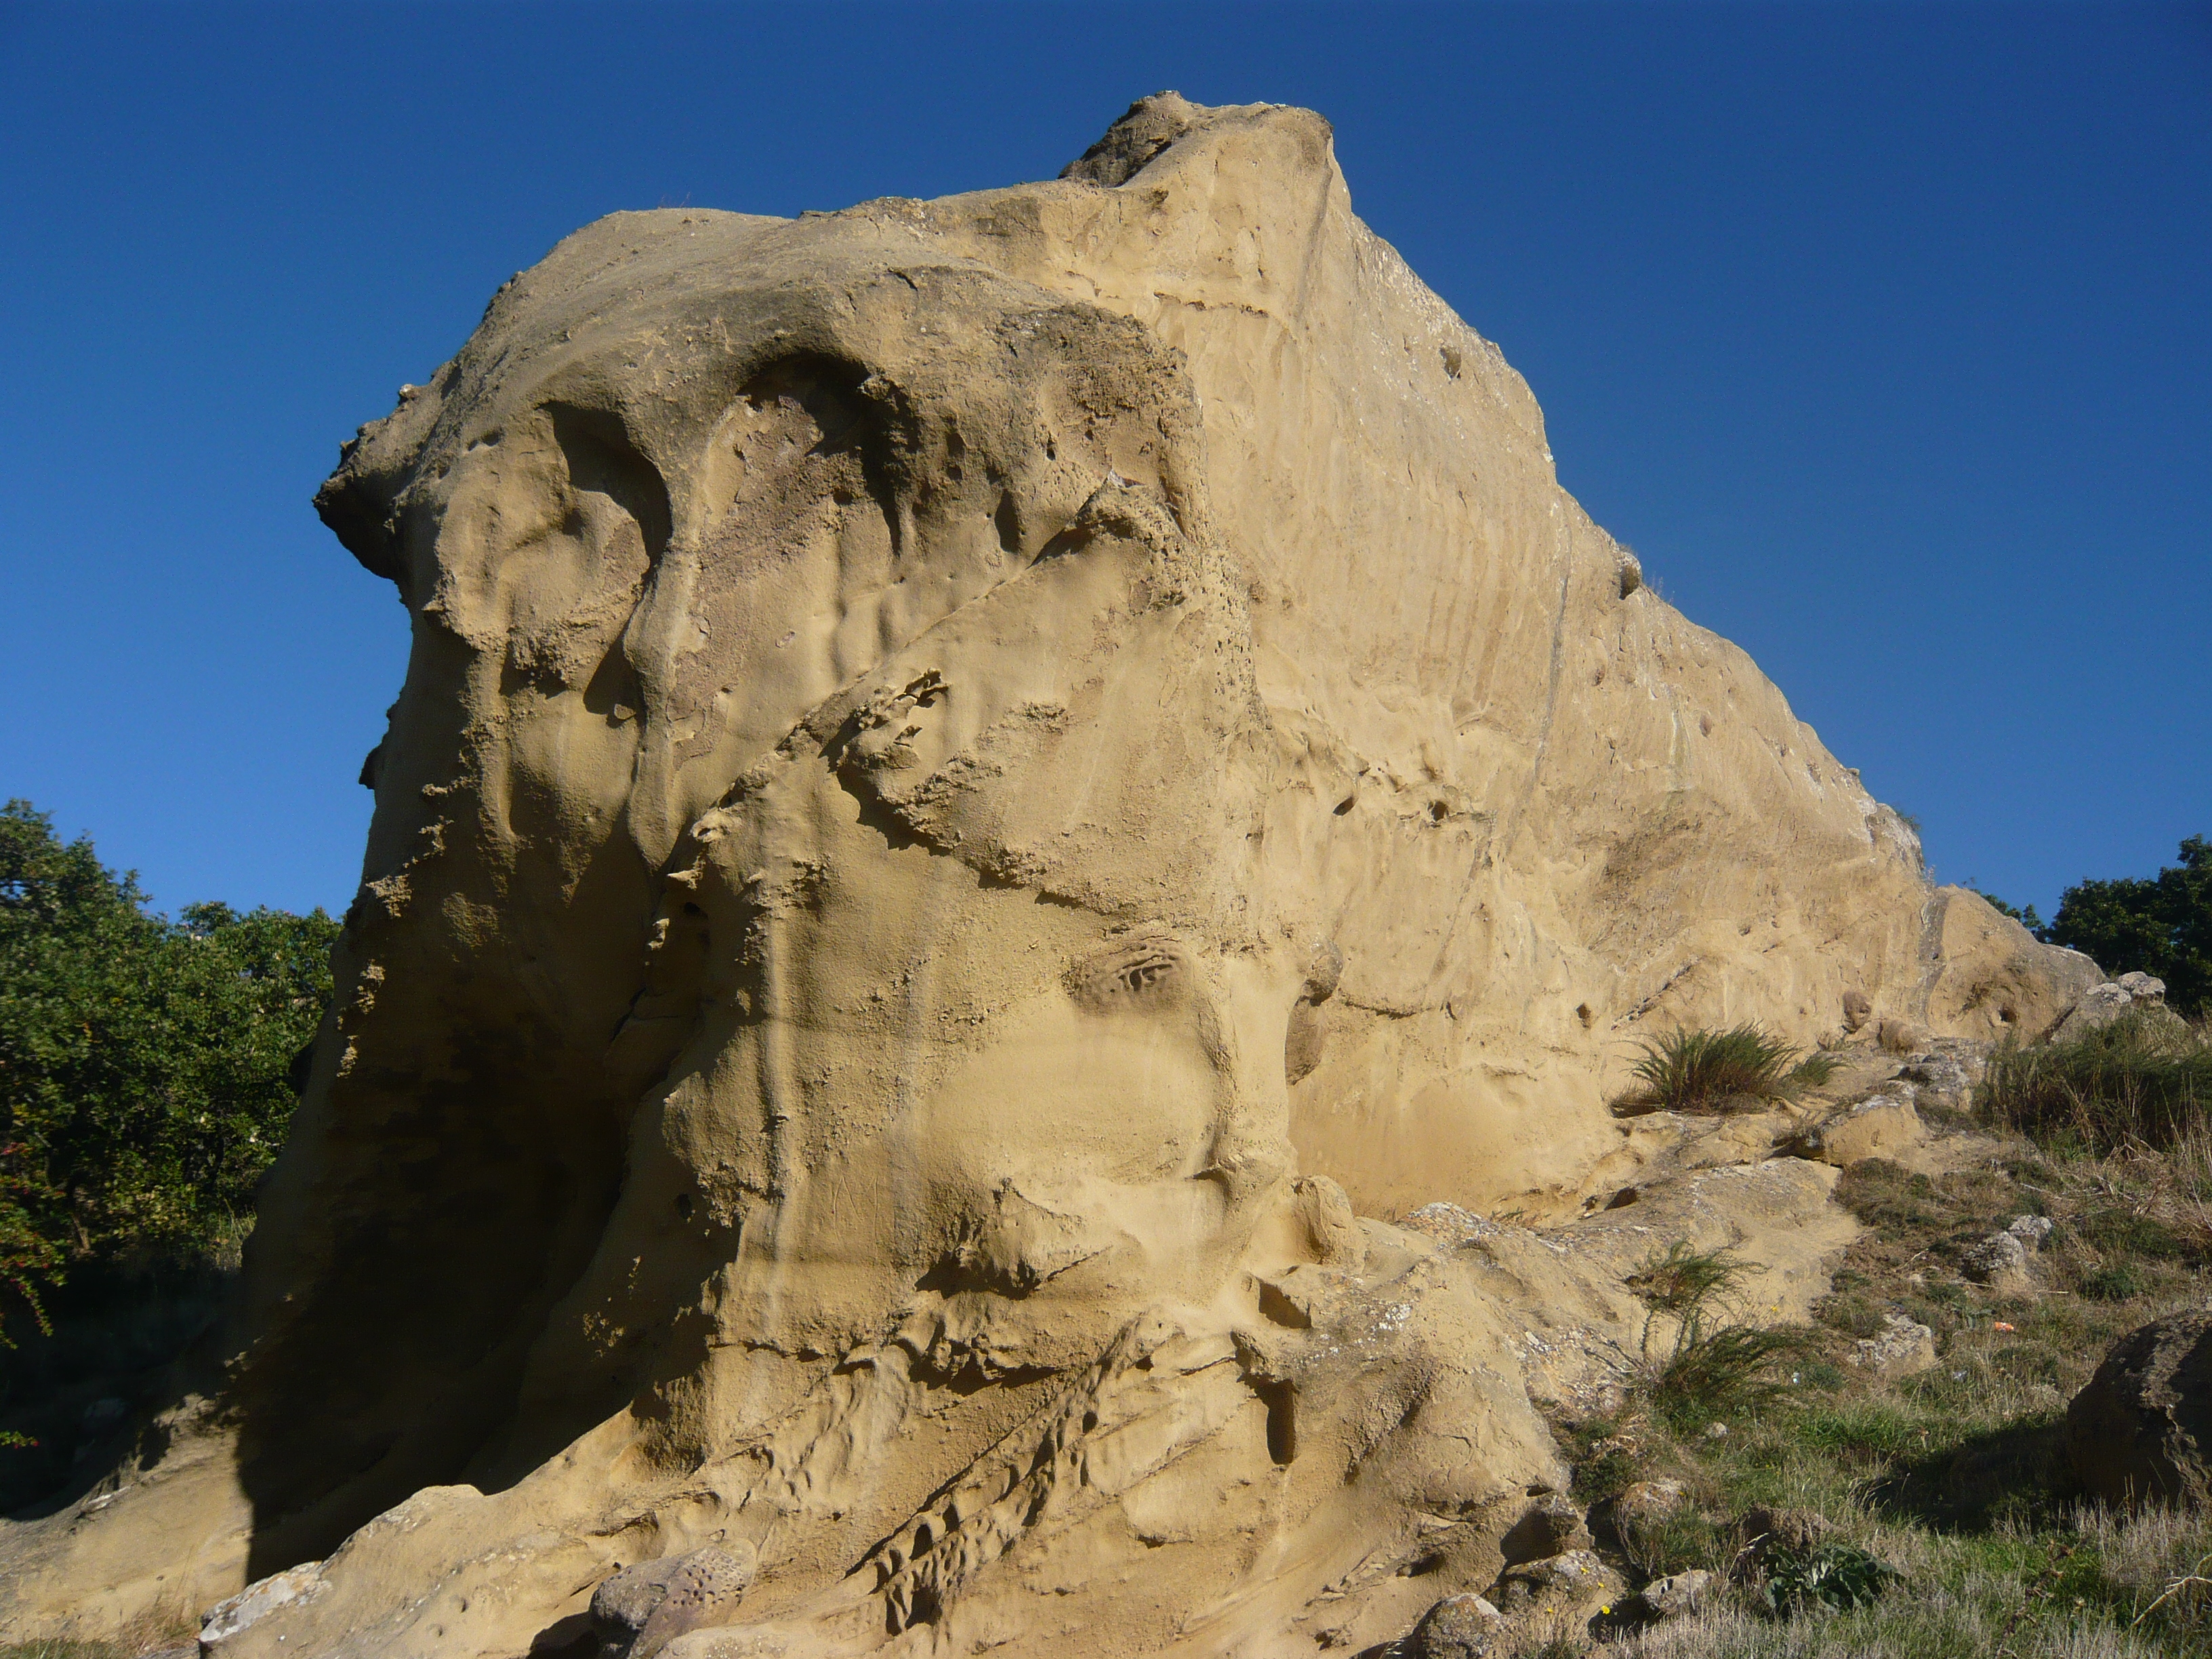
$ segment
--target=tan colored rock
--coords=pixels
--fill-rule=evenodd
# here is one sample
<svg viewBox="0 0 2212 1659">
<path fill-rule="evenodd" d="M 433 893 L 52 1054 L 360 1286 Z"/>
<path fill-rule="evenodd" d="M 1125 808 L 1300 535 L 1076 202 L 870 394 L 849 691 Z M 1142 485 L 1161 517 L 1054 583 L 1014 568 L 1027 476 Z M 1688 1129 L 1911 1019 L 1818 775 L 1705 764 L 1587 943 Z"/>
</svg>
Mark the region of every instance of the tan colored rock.
<svg viewBox="0 0 2212 1659">
<path fill-rule="evenodd" d="M 1668 1479 L 1636 1481 L 1619 1492 L 1610 1506 L 1615 1526 L 1626 1529 L 1647 1529 L 1683 1510 L 1688 1500 L 1681 1481 Z"/>
<path fill-rule="evenodd" d="M 1715 1575 L 1707 1570 L 1691 1569 L 1653 1581 L 1638 1592 L 1642 1601 L 1652 1616 L 1661 1620 L 1680 1618 L 1696 1613 L 1717 1598 L 1722 1587 Z"/>
<path fill-rule="evenodd" d="M 1885 1018 L 1876 1027 L 1876 1038 L 1882 1048 L 1895 1054 L 1911 1054 L 1926 1051 L 1931 1045 L 1934 1037 L 1927 1027 L 1914 1020 L 1900 1018 Z"/>
<path fill-rule="evenodd" d="M 2029 1237 L 2009 1230 L 1992 1234 L 1966 1247 L 1960 1258 L 1966 1276 L 2002 1294 L 2024 1294 L 2034 1286 L 2030 1265 L 2034 1249 Z"/>
<path fill-rule="evenodd" d="M 1510 1651 L 1511 1634 L 1499 1609 L 1482 1595 L 1464 1593 L 1439 1601 L 1421 1620 L 1404 1644 L 1409 1659 L 1492 1659 Z"/>
<path fill-rule="evenodd" d="M 1927 1019 L 1937 1034 L 1986 1042 L 2042 1040 L 2089 988 L 2105 978 L 2094 962 L 2082 954 L 2038 942 L 2021 923 L 1996 911 L 1979 894 L 1961 887 L 1936 888 L 1929 905 L 1929 927 L 1932 973 L 1927 996 Z"/>
<path fill-rule="evenodd" d="M 271 1613 L 312 1601 L 328 1589 L 321 1572 L 322 1562 L 306 1562 L 258 1580 L 208 1609 L 201 1621 L 198 1650 L 202 1654 L 218 1654 L 228 1650 L 236 1639 Z"/>
<path fill-rule="evenodd" d="M 1779 1554 L 1807 1554 L 1833 1536 L 1834 1524 L 1819 1513 L 1803 1509 L 1760 1505 L 1748 1509 L 1739 1517 L 1733 1530 L 1739 1545 L 1738 1572 L 1746 1575 L 1754 1574 Z"/>
<path fill-rule="evenodd" d="M 1937 1106 L 1954 1110 L 1965 1109 L 1971 1103 L 1973 1088 L 1984 1069 L 1978 1059 L 1972 1065 L 1952 1054 L 1932 1054 L 1899 1069 L 1898 1081 L 1909 1085 L 1915 1103 Z"/>
<path fill-rule="evenodd" d="M 1620 1578 L 1596 1554 L 1587 1549 L 1578 1549 L 1547 1559 L 1510 1566 L 1501 1576 L 1492 1599 L 1509 1620 L 1517 1613 L 1579 1619 L 1595 1611 L 1599 1604 L 1618 1598 L 1625 1589 Z"/>
<path fill-rule="evenodd" d="M 740 1601 L 752 1575 L 755 1552 L 748 1546 L 738 1555 L 709 1546 L 686 1554 L 641 1563 L 611 1576 L 598 1585 L 592 1597 L 590 1617 L 599 1642 L 599 1659 L 650 1659 L 680 1637 L 704 1625 L 724 1623 Z"/>
<path fill-rule="evenodd" d="M 1270 105 L 1210 111 L 1170 95 L 1139 105 L 1062 181 L 784 221 L 696 209 L 612 215 L 503 287 L 462 352 L 349 445 L 318 506 L 348 548 L 398 588 L 414 629 L 408 679 L 365 772 L 377 805 L 308 1090 L 262 1203 L 235 1321 L 152 1462 L 0 1538 L 0 1634 L 108 1630 L 181 1593 L 203 1606 L 311 1559 L 320 1584 L 226 1638 L 226 1654 L 510 1656 L 566 1637 L 615 1574 L 711 1549 L 754 1567 L 663 1652 L 866 1653 L 924 1640 L 1019 1654 L 1269 1651 L 1394 1640 L 1437 1597 L 1488 1583 L 1528 1491 L 1561 1475 L 1528 1386 L 1587 1387 L 1649 1239 L 1599 1228 L 1559 1251 L 1522 1228 L 1458 1245 L 1352 1218 L 1427 1204 L 1558 1220 L 1650 1159 L 1602 1108 L 1646 1031 L 1751 1020 L 1808 1043 L 1850 989 L 1948 1032 L 2002 975 L 1923 874 L 1917 836 L 1828 753 L 1742 652 L 1674 612 L 1558 483 L 1540 412 L 1522 380 L 1355 217 L 1320 117 Z M 1824 1171 L 1778 1158 L 1678 1177 L 1686 1233 L 1790 1217 L 1759 1293 L 1802 1304 L 1847 1219 L 1825 1221 Z M 2027 998 L 2049 969 L 2033 951 L 2000 964 Z"/>
<path fill-rule="evenodd" d="M 1841 1169 L 1873 1157 L 1894 1160 L 1926 1139 L 1927 1129 L 1912 1101 L 1891 1095 L 1876 1095 L 1847 1108 L 1816 1127 L 1806 1139 L 1809 1156 Z"/>
<path fill-rule="evenodd" d="M 2092 1378 L 2068 1405 L 2065 1442 L 2073 1469 L 2092 1497 L 2113 1506 L 2136 1506 L 2155 1502 L 2202 1510 L 2212 1491 L 2212 1310 L 2200 1309 L 2169 1314 L 2116 1340 Z"/>
</svg>

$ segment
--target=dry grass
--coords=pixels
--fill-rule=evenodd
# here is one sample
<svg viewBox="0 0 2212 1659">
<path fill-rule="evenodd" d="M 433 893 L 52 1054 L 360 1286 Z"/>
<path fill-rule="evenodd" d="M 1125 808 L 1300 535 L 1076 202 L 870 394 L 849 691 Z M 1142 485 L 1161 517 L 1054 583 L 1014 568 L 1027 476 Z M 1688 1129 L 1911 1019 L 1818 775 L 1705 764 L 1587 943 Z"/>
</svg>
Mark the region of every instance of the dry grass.
<svg viewBox="0 0 2212 1659">
<path fill-rule="evenodd" d="M 2212 1109 L 2212 1026 L 2188 1024 L 2161 1010 L 2155 1013 L 2132 1013 L 2070 1042 L 2000 1048 L 1992 1057 L 1978 1103 L 1992 1123 L 2030 1137 L 2046 1148 L 2103 1155 L 2135 1146 L 2163 1150 L 2202 1135 Z"/>
</svg>

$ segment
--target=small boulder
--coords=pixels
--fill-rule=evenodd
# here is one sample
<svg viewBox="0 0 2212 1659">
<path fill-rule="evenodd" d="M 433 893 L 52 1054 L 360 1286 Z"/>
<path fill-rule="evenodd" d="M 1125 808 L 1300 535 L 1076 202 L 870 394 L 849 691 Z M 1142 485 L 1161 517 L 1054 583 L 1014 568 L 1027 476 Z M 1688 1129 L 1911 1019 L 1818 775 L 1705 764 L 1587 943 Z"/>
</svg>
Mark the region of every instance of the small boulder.
<svg viewBox="0 0 2212 1659">
<path fill-rule="evenodd" d="M 1900 1068 L 1899 1079 L 1912 1085 L 1917 1102 L 1955 1109 L 1963 1109 L 1971 1099 L 1974 1080 L 1966 1066 L 1952 1054 L 1936 1053 L 1919 1058 Z"/>
<path fill-rule="evenodd" d="M 1716 1589 L 1714 1575 L 1707 1571 L 1692 1569 L 1651 1582 L 1640 1593 L 1644 1606 L 1655 1619 L 1665 1620 L 1697 1612 L 1712 1598 Z"/>
<path fill-rule="evenodd" d="M 1806 1510 L 1761 1505 L 1748 1509 L 1738 1520 L 1734 1529 L 1739 1546 L 1737 1571 L 1741 1577 L 1762 1574 L 1768 1564 L 1781 1555 L 1807 1555 L 1827 1539 L 1833 1530 L 1832 1524 L 1818 1513 Z"/>
<path fill-rule="evenodd" d="M 1614 1529 L 1626 1540 L 1648 1534 L 1662 1522 L 1680 1510 L 1687 1502 L 1683 1483 L 1672 1480 L 1638 1481 L 1623 1489 L 1613 1500 L 1609 1511 Z"/>
<path fill-rule="evenodd" d="M 2056 1224 L 2050 1218 L 2038 1215 L 2024 1215 L 2013 1219 L 2005 1231 L 2020 1238 L 2032 1250 L 2039 1249 L 2054 1230 Z"/>
<path fill-rule="evenodd" d="M 310 1561 L 260 1579 L 210 1608 L 202 1618 L 198 1644 L 200 1652 L 211 1655 L 265 1617 L 283 1608 L 314 1601 L 330 1587 L 322 1576 L 322 1561 Z"/>
<path fill-rule="evenodd" d="M 1500 1547 L 1507 1564 L 1539 1560 L 1589 1547 L 1593 1540 L 1581 1510 L 1566 1496 L 1553 1492 L 1533 1500 L 1520 1519 L 1500 1540 Z"/>
<path fill-rule="evenodd" d="M 1870 1158 L 1891 1158 L 1926 1139 L 1926 1128 L 1911 1102 L 1892 1095 L 1875 1095 L 1827 1120 L 1802 1139 L 1802 1148 L 1809 1158 L 1844 1169 Z"/>
<path fill-rule="evenodd" d="M 1486 1659 L 1506 1651 L 1505 1621 L 1498 1608 L 1480 1595 L 1462 1594 L 1442 1599 L 1430 1608 L 1403 1645 L 1408 1659 Z"/>
<path fill-rule="evenodd" d="M 1842 1025 L 1846 1033 L 1855 1034 L 1865 1027 L 1872 1018 L 1873 1006 L 1871 1000 L 1863 991 L 1854 989 L 1844 992 L 1842 1000 Z"/>
<path fill-rule="evenodd" d="M 682 1555 L 640 1563 L 618 1571 L 598 1585 L 590 1602 L 591 1620 L 600 1638 L 602 1659 L 647 1659 L 677 1638 L 701 1626 L 714 1612 L 736 1602 L 750 1580 L 756 1557 L 750 1545 L 738 1545 L 734 1553 L 709 1546 Z"/>
<path fill-rule="evenodd" d="M 1508 1616 L 1522 1612 L 1566 1613 L 1616 1598 L 1621 1583 L 1594 1553 L 1584 1548 L 1510 1567 L 1499 1577 L 1496 1604 Z"/>
<path fill-rule="evenodd" d="M 1913 1375 L 1934 1366 L 1938 1359 L 1933 1329 L 1893 1311 L 1885 1316 L 1885 1329 L 1876 1336 L 1856 1340 L 1848 1358 L 1853 1365 L 1888 1381 Z"/>
<path fill-rule="evenodd" d="M 2202 1504 L 2212 1480 L 2212 1309 L 2201 1309 L 2156 1320 L 2118 1340 L 2091 1380 L 2069 1405 L 2066 1423 L 2066 1448 L 2075 1472 L 2090 1494 L 2114 1505 L 2155 1502 Z"/>
<path fill-rule="evenodd" d="M 1927 1029 L 1917 1022 L 1900 1018 L 1885 1018 L 1876 1026 L 1876 1039 L 1882 1048 L 1894 1054 L 1909 1054 L 1922 1053 L 1929 1048 L 1932 1038 Z"/>
<path fill-rule="evenodd" d="M 2087 991 L 2051 1033 L 2051 1042 L 2065 1042 L 2079 1039 L 2136 1011 L 2164 1012 L 2166 988 L 2162 981 L 2136 970 L 2095 986 Z"/>
<path fill-rule="evenodd" d="M 1965 1248 L 1960 1255 L 1961 1269 L 1968 1278 L 2004 1294 L 2021 1294 L 2032 1288 L 2033 1281 L 2029 1273 L 2030 1248 L 2026 1237 L 2009 1231 L 1993 1234 Z"/>
</svg>

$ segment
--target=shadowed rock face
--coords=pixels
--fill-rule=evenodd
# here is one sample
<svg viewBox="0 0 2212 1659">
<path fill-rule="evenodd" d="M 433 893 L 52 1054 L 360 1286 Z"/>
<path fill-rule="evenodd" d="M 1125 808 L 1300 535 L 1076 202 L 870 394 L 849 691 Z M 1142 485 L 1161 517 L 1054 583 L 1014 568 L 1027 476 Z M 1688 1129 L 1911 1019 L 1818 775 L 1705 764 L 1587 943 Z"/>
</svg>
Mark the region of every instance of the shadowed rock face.
<svg viewBox="0 0 2212 1659">
<path fill-rule="evenodd" d="M 502 288 L 463 352 L 349 446 L 317 506 L 355 556 L 396 584 L 413 620 L 408 681 L 364 772 L 378 805 L 311 1085 L 265 1199 L 218 1403 L 170 1419 L 167 1449 L 96 1516 L 15 1537 L 19 1623 L 70 1606 L 110 1620 L 328 1555 L 307 1588 L 222 1651 L 505 1654 L 586 1639 L 591 1589 L 621 1566 L 712 1547 L 754 1565 L 688 1580 L 670 1653 L 912 1651 L 928 1640 L 1054 1653 L 1075 1628 L 1103 1653 L 1389 1635 L 1442 1593 L 1487 1583 L 1529 1494 L 1559 1478 L 1498 1310 L 1448 1254 L 1372 1220 L 1435 1200 L 1569 1213 L 1635 1162 L 1601 1101 L 1649 1024 L 1759 1020 L 1804 1041 L 1855 1017 L 1988 1022 L 1993 992 L 2039 1011 L 2060 957 L 1924 881 L 1912 832 L 1835 762 L 1741 652 L 1680 618 L 1556 483 L 1538 410 L 1520 379 L 1353 217 L 1320 118 L 1274 106 L 1207 111 L 1169 94 L 1140 104 L 1058 183 L 783 221 L 694 210 L 613 216 Z"/>
</svg>

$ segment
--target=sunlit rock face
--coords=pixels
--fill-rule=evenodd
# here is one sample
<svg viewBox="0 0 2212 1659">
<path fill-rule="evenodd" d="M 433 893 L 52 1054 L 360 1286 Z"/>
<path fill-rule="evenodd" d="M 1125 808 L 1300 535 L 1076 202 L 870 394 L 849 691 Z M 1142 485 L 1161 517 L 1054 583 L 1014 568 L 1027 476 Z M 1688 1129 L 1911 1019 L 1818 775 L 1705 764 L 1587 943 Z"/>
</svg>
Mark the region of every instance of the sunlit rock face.
<svg viewBox="0 0 2212 1659">
<path fill-rule="evenodd" d="M 1644 1030 L 1755 1019 L 1805 1042 L 1855 1017 L 1988 1024 L 1996 993 L 2040 1009 L 2042 948 L 1934 902 L 1911 830 L 1829 755 L 1741 651 L 1681 619 L 1557 484 L 1538 410 L 1521 379 L 1354 217 L 1320 117 L 1273 106 L 1206 111 L 1169 94 L 1141 103 L 1059 182 L 787 221 L 690 210 L 612 216 L 502 288 L 463 352 L 349 445 L 317 505 L 351 551 L 398 586 L 414 629 L 407 683 L 364 772 L 377 810 L 311 1086 L 263 1204 L 227 1365 L 99 1508 L 10 1538 L 21 1628 L 68 1608 L 109 1623 L 328 1557 L 219 1644 L 226 1655 L 592 1652 L 591 1595 L 619 1567 L 708 1547 L 667 1652 L 745 1653 L 1273 1651 L 1386 1640 L 1442 1594 L 1489 1583 L 1527 1498 L 1561 1479 L 1498 1300 L 1451 1253 L 1384 1224 L 1428 1201 L 1570 1217 L 1638 1159 L 1603 1105 Z"/>
</svg>

